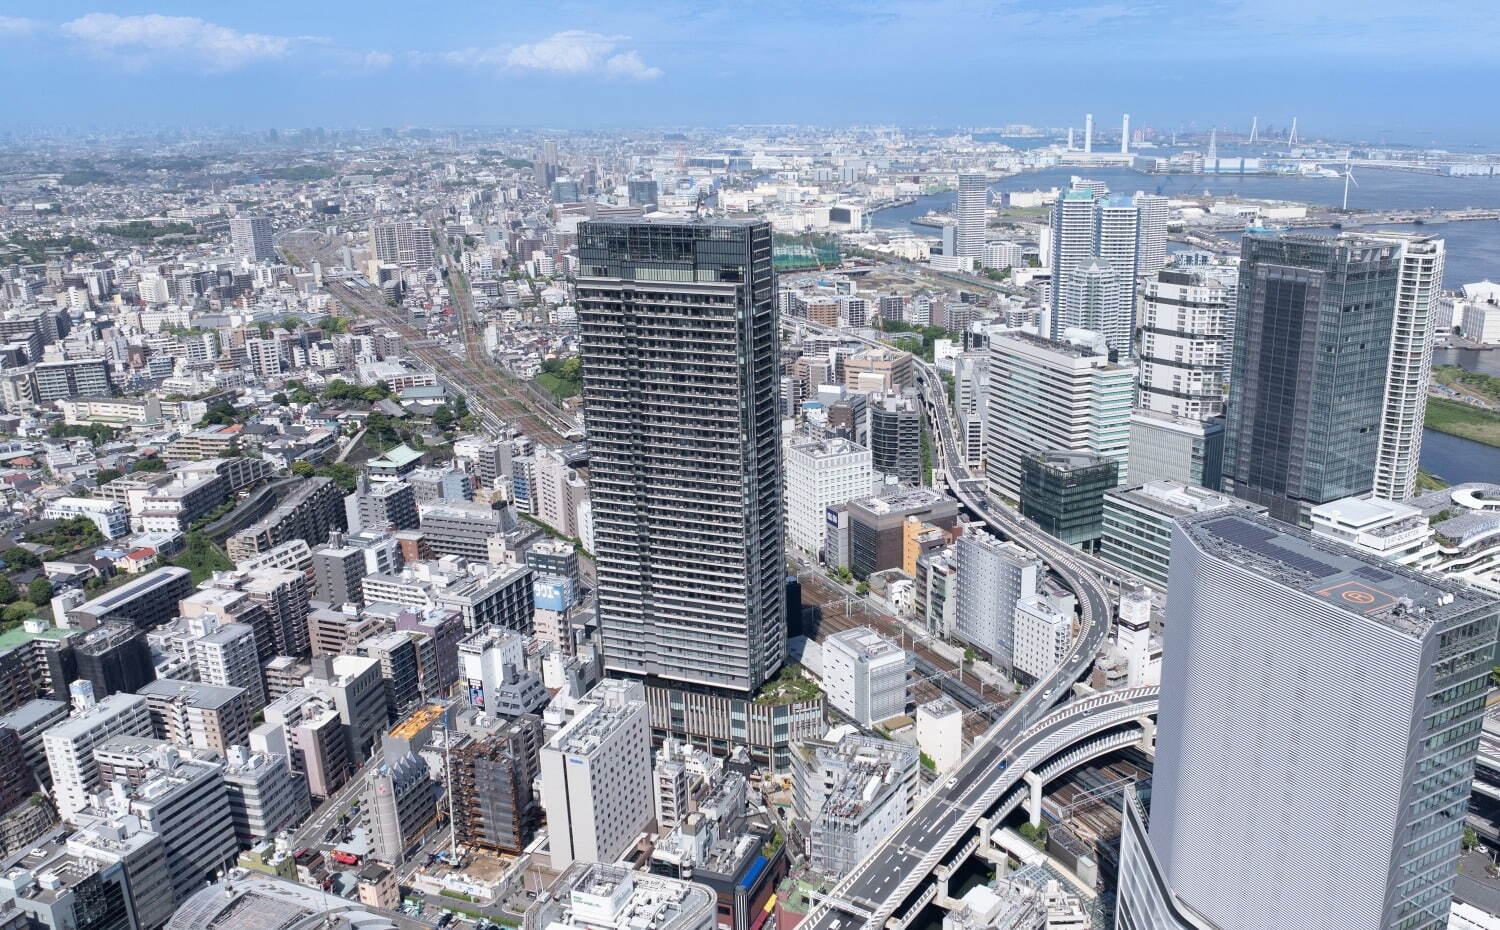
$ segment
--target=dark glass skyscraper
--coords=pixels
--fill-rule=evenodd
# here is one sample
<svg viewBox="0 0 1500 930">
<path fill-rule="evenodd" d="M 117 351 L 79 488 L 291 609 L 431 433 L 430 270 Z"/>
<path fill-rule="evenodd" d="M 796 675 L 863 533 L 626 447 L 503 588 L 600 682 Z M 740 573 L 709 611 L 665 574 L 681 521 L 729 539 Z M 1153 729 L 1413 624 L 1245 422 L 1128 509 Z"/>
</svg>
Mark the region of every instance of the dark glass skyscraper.
<svg viewBox="0 0 1500 930">
<path fill-rule="evenodd" d="M 1336 499 L 1370 492 L 1374 483 L 1402 249 L 1396 242 L 1348 236 L 1332 237 L 1284 234 L 1247 235 L 1243 241 L 1225 446 L 1225 476 L 1237 496 L 1268 507 L 1272 515 L 1286 522 L 1302 522 L 1307 508 Z"/>
<path fill-rule="evenodd" d="M 762 221 L 715 220 L 659 222 L 621 219 L 579 224 L 577 289 L 598 583 L 598 611 L 608 671 L 747 696 L 778 670 L 785 652 L 782 486 L 776 393 L 780 375 L 770 225 Z"/>
</svg>

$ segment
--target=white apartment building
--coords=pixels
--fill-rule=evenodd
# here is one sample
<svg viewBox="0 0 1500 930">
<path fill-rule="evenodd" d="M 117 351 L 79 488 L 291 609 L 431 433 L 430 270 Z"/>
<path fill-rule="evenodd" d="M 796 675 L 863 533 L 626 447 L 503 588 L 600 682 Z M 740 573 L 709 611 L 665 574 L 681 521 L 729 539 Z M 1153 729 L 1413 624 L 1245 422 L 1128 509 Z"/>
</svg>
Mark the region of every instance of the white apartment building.
<svg viewBox="0 0 1500 930">
<path fill-rule="evenodd" d="M 129 520 L 125 508 L 115 501 L 92 498 L 62 497 L 48 503 L 43 514 L 46 519 L 65 519 L 82 516 L 91 520 L 106 538 L 113 539 L 129 533 Z"/>
<path fill-rule="evenodd" d="M 1097 336 L 1085 331 L 1070 331 L 1068 341 L 1049 340 L 1024 330 L 992 332 L 987 370 L 988 394 L 985 410 L 985 441 L 986 475 L 991 491 L 1010 500 L 1019 500 L 1023 458 L 1035 451 L 1087 451 L 1116 460 L 1124 476 L 1129 444 L 1130 418 L 1135 392 L 1135 370 L 1110 362 Z"/>
<path fill-rule="evenodd" d="M 1415 494 L 1432 361 L 1432 343 L 1445 263 L 1445 241 L 1428 235 L 1378 235 L 1373 238 L 1397 239 L 1402 249 L 1372 496 L 1386 500 L 1405 501 Z"/>
<path fill-rule="evenodd" d="M 578 706 L 576 716 L 550 739 L 540 752 L 542 799 L 549 829 L 551 868 L 561 870 L 576 861 L 612 863 L 621 858 L 654 818 L 654 795 L 649 723 L 644 687 L 637 681 L 607 679 L 599 683 Z"/>
<path fill-rule="evenodd" d="M 861 725 L 867 727 L 905 712 L 909 658 L 904 649 L 882 637 L 870 627 L 862 626 L 828 636 L 822 644 L 822 681 L 828 703 Z"/>
<path fill-rule="evenodd" d="M 1146 281 L 1141 304 L 1140 387 L 1140 408 L 1199 421 L 1223 413 L 1231 344 L 1228 336 L 1233 323 L 1228 289 L 1213 277 L 1188 271 L 1164 270 Z"/>
<path fill-rule="evenodd" d="M 43 733 L 43 747 L 53 779 L 53 799 L 61 816 L 70 819 L 89 806 L 90 795 L 101 787 L 99 769 L 93 753 L 95 747 L 109 738 L 119 735 L 152 738 L 153 728 L 146 698 L 137 694 L 117 693 L 95 703 L 85 703 L 71 717 Z"/>
<path fill-rule="evenodd" d="M 787 543 L 809 554 L 817 555 L 822 552 L 826 533 L 826 508 L 870 494 L 873 484 L 872 452 L 849 440 L 835 437 L 823 440 L 795 441 L 788 445 L 784 460 Z"/>
<path fill-rule="evenodd" d="M 1014 671 L 1018 680 L 1034 683 L 1049 674 L 1062 660 L 1071 641 L 1075 599 L 1070 595 L 1051 597 L 1044 595 L 1034 595 L 1024 599 L 1017 605 L 1015 623 Z"/>
<path fill-rule="evenodd" d="M 189 644 L 192 663 L 199 681 L 218 686 L 243 688 L 247 712 L 253 713 L 262 709 L 267 701 L 254 630 L 250 625 L 236 622 L 222 623 L 211 614 L 188 619 L 190 628 L 195 625 L 202 631 Z"/>
</svg>

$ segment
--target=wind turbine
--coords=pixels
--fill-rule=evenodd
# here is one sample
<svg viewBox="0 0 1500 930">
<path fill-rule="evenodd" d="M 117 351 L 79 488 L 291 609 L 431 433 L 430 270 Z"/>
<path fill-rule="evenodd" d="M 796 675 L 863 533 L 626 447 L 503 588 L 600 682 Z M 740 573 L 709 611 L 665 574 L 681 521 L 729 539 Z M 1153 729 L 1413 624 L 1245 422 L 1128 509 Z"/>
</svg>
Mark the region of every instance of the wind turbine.
<svg viewBox="0 0 1500 930">
<path fill-rule="evenodd" d="M 1344 185 L 1342 207 L 1342 212 L 1347 212 L 1348 206 L 1349 187 L 1352 182 L 1356 187 L 1358 184 L 1354 181 L 1352 175 L 1352 150 L 1346 150 L 1346 162 L 1344 176 Z"/>
</svg>

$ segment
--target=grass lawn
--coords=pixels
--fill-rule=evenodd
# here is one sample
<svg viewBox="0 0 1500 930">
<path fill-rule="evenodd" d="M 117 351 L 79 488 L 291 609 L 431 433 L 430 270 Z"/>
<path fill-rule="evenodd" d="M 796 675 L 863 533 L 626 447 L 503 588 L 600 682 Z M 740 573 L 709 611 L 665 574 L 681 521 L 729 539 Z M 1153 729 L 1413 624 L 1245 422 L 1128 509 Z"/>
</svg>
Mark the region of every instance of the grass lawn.
<svg viewBox="0 0 1500 930">
<path fill-rule="evenodd" d="M 1500 447 L 1500 414 L 1455 401 L 1442 398 L 1430 397 L 1428 401 L 1425 425 L 1431 429 L 1494 446 Z"/>
</svg>

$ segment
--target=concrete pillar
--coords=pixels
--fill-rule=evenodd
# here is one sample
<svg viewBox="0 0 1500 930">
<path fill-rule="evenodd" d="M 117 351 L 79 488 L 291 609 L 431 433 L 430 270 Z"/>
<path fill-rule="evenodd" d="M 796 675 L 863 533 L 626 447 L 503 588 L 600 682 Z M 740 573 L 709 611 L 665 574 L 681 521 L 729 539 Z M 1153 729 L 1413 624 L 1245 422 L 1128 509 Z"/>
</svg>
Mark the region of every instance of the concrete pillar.
<svg viewBox="0 0 1500 930">
<path fill-rule="evenodd" d="M 1029 821 L 1033 827 L 1040 827 L 1041 821 L 1043 790 L 1043 784 L 1041 776 L 1036 771 L 1029 771 L 1024 774 L 1023 779 L 1030 789 L 1028 800 L 1024 804 L 1029 816 Z"/>
<path fill-rule="evenodd" d="M 1150 717 L 1142 717 L 1135 721 L 1142 729 L 1139 745 L 1142 750 L 1148 753 L 1154 754 L 1155 744 L 1156 721 Z"/>
<path fill-rule="evenodd" d="M 933 880 L 937 890 L 935 900 L 942 901 L 949 899 L 949 881 L 952 871 L 946 866 L 939 864 L 933 870 Z"/>
</svg>

